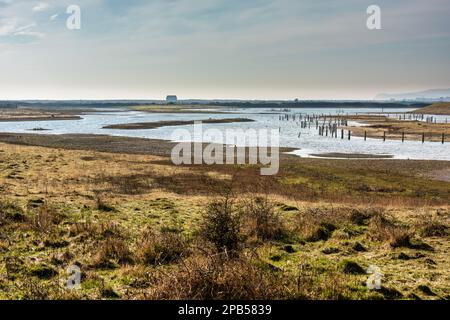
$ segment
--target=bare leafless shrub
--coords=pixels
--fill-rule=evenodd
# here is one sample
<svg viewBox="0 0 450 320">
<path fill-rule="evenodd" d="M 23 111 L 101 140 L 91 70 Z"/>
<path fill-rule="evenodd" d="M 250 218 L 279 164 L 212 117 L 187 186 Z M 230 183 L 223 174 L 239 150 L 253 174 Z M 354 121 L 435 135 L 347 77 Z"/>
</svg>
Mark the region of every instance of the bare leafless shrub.
<svg viewBox="0 0 450 320">
<path fill-rule="evenodd" d="M 211 201 L 208 205 L 202 216 L 202 226 L 199 233 L 202 238 L 214 244 L 218 252 L 226 251 L 230 253 L 235 252 L 241 249 L 242 238 L 240 226 L 241 218 L 239 210 L 230 196 L 226 196 L 220 199 Z"/>
<path fill-rule="evenodd" d="M 256 236 L 260 241 L 275 240 L 280 240 L 286 237 L 288 232 L 286 227 L 279 213 L 276 212 L 274 204 L 269 201 L 266 197 L 254 197 L 244 203 L 243 209 L 244 211 L 245 224 L 251 236 Z"/>
</svg>

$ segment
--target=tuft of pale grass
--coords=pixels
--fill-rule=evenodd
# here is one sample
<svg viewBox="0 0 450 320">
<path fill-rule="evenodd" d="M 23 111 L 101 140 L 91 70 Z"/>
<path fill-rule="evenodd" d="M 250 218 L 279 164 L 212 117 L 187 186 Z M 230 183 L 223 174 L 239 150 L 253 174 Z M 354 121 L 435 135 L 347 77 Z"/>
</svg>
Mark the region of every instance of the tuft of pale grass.
<svg viewBox="0 0 450 320">
<path fill-rule="evenodd" d="M 132 264 L 134 260 L 133 255 L 128 246 L 126 242 L 122 240 L 113 238 L 109 238 L 101 243 L 99 249 L 92 262 L 92 266 L 96 268 L 100 268 L 104 269 L 113 268 L 117 265 L 125 265 Z"/>
<path fill-rule="evenodd" d="M 439 221 L 435 218 L 431 218 L 433 219 L 426 220 L 421 223 L 417 228 L 419 232 L 422 237 L 446 237 L 449 235 L 450 227 L 447 225 Z"/>
<path fill-rule="evenodd" d="M 48 234 L 52 233 L 55 229 L 61 222 L 63 217 L 55 206 L 45 203 L 38 207 L 32 214 L 30 221 L 30 226 L 34 231 Z"/>
<path fill-rule="evenodd" d="M 137 252 L 137 256 L 140 262 L 147 265 L 152 265 L 167 264 L 176 262 L 186 255 L 188 255 L 188 247 L 186 239 L 181 234 L 167 231 L 165 232 L 156 232 L 150 229 L 145 231 L 140 242 Z"/>
</svg>

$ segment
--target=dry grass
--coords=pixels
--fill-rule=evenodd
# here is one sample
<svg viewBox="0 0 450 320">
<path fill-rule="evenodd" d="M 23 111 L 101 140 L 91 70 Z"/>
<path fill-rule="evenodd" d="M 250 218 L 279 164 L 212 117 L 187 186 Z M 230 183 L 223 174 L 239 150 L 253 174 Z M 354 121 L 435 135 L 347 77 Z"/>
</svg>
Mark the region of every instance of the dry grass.
<svg viewBox="0 0 450 320">
<path fill-rule="evenodd" d="M 444 103 L 436 103 L 426 107 L 419 109 L 416 110 L 412 113 L 427 114 L 448 115 L 450 115 L 450 103 L 446 102 Z"/>
<path fill-rule="evenodd" d="M 137 255 L 140 262 L 147 265 L 156 265 L 172 263 L 179 261 L 183 257 L 189 255 L 187 242 L 185 238 L 180 234 L 172 232 L 157 232 L 151 229 L 145 231 L 140 242 Z"/>
<path fill-rule="evenodd" d="M 11 146 L 0 144 L 0 189 L 2 193 L 0 206 L 0 298 L 55 299 L 69 297 L 65 291 L 51 288 L 65 275 L 65 269 L 72 264 L 80 265 L 83 273 L 82 288 L 73 298 L 99 299 L 174 298 L 202 298 L 339 299 L 395 298 L 400 296 L 367 291 L 364 284 L 368 276 L 344 272 L 340 262 L 349 259 L 364 268 L 372 263 L 382 267 L 384 285 L 400 292 L 407 298 L 412 292 L 423 298 L 437 299 L 445 297 L 449 277 L 448 238 L 448 183 L 426 179 L 427 172 L 449 165 L 442 162 L 386 161 L 336 161 L 283 158 L 279 176 L 262 178 L 257 167 L 246 166 L 174 167 L 165 159 L 148 156 L 125 155 Z M 57 271 L 58 275 L 40 280 L 39 265 Z M 428 296 L 417 288 L 420 283 L 426 285 L 437 295 Z M 240 197 L 218 198 L 231 189 Z M 142 226 L 150 226 L 152 231 L 142 234 Z M 31 278 L 34 282 L 28 289 L 24 284 Z M 433 249 L 425 247 L 422 236 Z M 202 239 L 196 239 L 197 234 L 203 234 Z"/>
<path fill-rule="evenodd" d="M 313 241 L 328 240 L 336 229 L 352 224 L 360 226 L 366 225 L 371 218 L 382 214 L 382 209 L 376 208 L 356 208 L 340 207 L 332 208 L 319 207 L 317 208 L 310 208 L 305 210 L 297 215 L 295 220 L 296 232 L 298 232 L 302 238 L 308 241 Z"/>
<path fill-rule="evenodd" d="M 147 292 L 142 296 L 146 299 L 163 299 L 178 300 L 182 299 L 197 300 L 208 300 L 215 299 L 219 300 L 260 299 L 273 299 L 283 295 L 283 289 L 277 281 L 276 276 L 262 271 L 251 262 L 245 258 L 235 259 L 229 259 L 225 256 L 218 256 L 212 257 L 193 257 L 184 261 L 174 272 L 162 274 L 157 283 Z"/>
<path fill-rule="evenodd" d="M 202 257 L 198 257 L 187 260 L 177 270 L 170 274 L 163 274 L 159 283 L 146 294 L 144 298 L 153 299 L 185 299 L 206 300 L 217 299 L 221 300 L 226 299 L 230 300 L 247 299 L 266 299 L 275 298 L 275 292 L 281 288 L 275 286 L 273 276 L 264 274 L 255 265 L 244 259 L 228 259 L 217 256 L 212 258 Z"/>
<path fill-rule="evenodd" d="M 144 292 L 140 298 L 147 299 L 192 300 L 232 300 L 293 299 L 345 299 L 350 297 L 351 293 L 346 283 L 345 277 L 334 272 L 327 274 L 321 274 L 305 270 L 301 268 L 293 274 L 275 273 L 265 268 L 265 264 L 256 257 L 244 255 L 234 259 L 222 254 L 213 256 L 194 256 L 186 260 L 175 269 L 160 274 L 149 289 Z"/>
<path fill-rule="evenodd" d="M 16 204 L 9 202 L 5 202 L 1 201 L 0 204 L 0 227 L 4 226 L 10 223 L 19 222 L 25 222 L 27 218 L 24 213 L 24 211 L 21 207 Z"/>
<path fill-rule="evenodd" d="M 404 120 L 399 120 L 382 116 L 357 116 L 355 117 L 349 117 L 353 120 L 360 121 L 368 126 L 353 126 L 345 127 L 345 130 L 351 130 L 353 135 L 363 137 L 366 131 L 367 137 L 372 138 L 382 139 L 385 132 L 386 136 L 386 139 L 395 140 L 401 140 L 404 133 L 404 139 L 420 141 L 422 140 L 422 134 L 425 134 L 425 141 L 441 142 L 443 133 L 447 138 L 450 134 L 450 123 L 430 123 L 418 121 Z"/>
<path fill-rule="evenodd" d="M 447 237 L 449 234 L 450 227 L 446 224 L 441 222 L 438 218 L 434 218 L 425 221 L 418 225 L 419 232 L 422 237 Z"/>
<path fill-rule="evenodd" d="M 133 263 L 134 259 L 132 253 L 129 248 L 127 243 L 123 240 L 117 239 L 111 238 L 113 239 L 107 239 L 101 243 L 98 251 L 92 262 L 92 266 L 96 268 L 105 268 L 103 269 L 113 268 L 119 265 L 125 265 Z"/>
<path fill-rule="evenodd" d="M 372 239 L 379 241 L 384 241 L 389 243 L 392 248 L 408 248 L 426 250 L 433 250 L 433 248 L 427 244 L 422 241 L 417 239 L 415 234 L 413 230 L 409 227 L 404 225 L 399 225 L 394 222 L 390 220 L 384 215 L 380 214 L 373 217 L 370 223 L 369 228 L 369 232 Z"/>
<path fill-rule="evenodd" d="M 33 210 L 30 220 L 30 226 L 34 231 L 43 233 L 48 234 L 52 233 L 54 231 L 58 224 L 60 224 L 63 218 L 58 209 L 50 204 L 45 203 L 40 206 L 35 210 Z"/>
</svg>

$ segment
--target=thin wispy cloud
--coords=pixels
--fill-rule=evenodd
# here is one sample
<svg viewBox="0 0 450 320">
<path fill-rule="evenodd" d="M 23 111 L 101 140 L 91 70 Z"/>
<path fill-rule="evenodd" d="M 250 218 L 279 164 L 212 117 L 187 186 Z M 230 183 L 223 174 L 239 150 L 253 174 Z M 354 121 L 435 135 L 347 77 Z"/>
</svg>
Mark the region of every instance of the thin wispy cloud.
<svg viewBox="0 0 450 320">
<path fill-rule="evenodd" d="M 33 28 L 37 26 L 36 23 L 32 23 L 30 24 L 29 24 L 25 26 L 20 27 L 15 30 L 17 32 L 25 31 L 29 29 Z"/>
<path fill-rule="evenodd" d="M 23 36 L 32 37 L 41 38 L 45 37 L 45 33 L 44 33 L 32 30 L 37 27 L 37 24 L 35 23 L 31 23 L 31 24 L 17 28 L 15 30 L 13 34 L 15 35 L 13 36 Z"/>
<path fill-rule="evenodd" d="M 50 7 L 48 3 L 42 2 L 33 7 L 33 11 L 38 12 L 44 11 L 46 10 Z"/>
<path fill-rule="evenodd" d="M 3 18 L 3 20 L 0 16 L 0 37 L 2 36 L 6 36 L 11 34 L 15 31 L 17 23 L 17 20 L 13 18 Z"/>
<path fill-rule="evenodd" d="M 16 36 L 26 36 L 30 37 L 43 38 L 45 37 L 45 33 L 33 31 L 27 30 L 23 30 L 25 31 L 18 31 L 13 34 Z"/>
</svg>

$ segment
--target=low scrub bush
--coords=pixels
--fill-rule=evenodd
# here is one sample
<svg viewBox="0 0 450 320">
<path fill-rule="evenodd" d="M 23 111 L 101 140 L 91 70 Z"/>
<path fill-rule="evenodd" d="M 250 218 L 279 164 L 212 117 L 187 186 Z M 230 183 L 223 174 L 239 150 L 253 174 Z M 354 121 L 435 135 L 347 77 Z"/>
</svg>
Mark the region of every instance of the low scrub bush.
<svg viewBox="0 0 450 320">
<path fill-rule="evenodd" d="M 239 251 L 243 240 L 241 232 L 241 215 L 239 210 L 232 200 L 228 197 L 224 197 L 223 199 L 215 200 L 209 203 L 205 211 L 202 216 L 202 226 L 199 233 L 203 239 L 212 243 L 218 252 L 225 252 L 231 253 Z"/>
<path fill-rule="evenodd" d="M 267 198 L 256 197 L 246 201 L 243 207 L 244 212 L 244 216 L 247 221 L 245 223 L 250 234 L 250 236 L 256 236 L 258 240 L 264 241 L 271 240 L 280 240 L 286 237 L 288 233 L 280 214 L 275 211 L 275 205 L 270 202 Z"/>
</svg>

